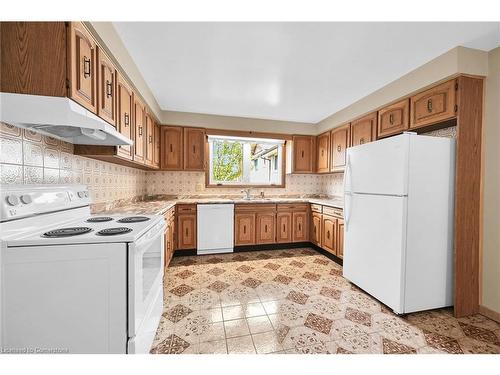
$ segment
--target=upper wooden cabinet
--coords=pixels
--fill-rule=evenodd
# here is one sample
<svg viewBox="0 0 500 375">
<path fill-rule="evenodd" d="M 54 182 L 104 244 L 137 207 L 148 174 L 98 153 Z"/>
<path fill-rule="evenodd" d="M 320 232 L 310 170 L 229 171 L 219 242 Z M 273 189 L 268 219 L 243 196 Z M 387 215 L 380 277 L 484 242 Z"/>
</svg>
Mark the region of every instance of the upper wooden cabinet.
<svg viewBox="0 0 500 375">
<path fill-rule="evenodd" d="M 315 149 L 316 137 L 312 136 L 307 136 L 297 135 L 292 137 L 291 173 L 315 173 Z"/>
<path fill-rule="evenodd" d="M 161 126 L 161 140 L 160 153 L 161 151 L 160 159 L 161 169 L 168 170 L 183 170 L 183 128 L 181 127 Z"/>
<path fill-rule="evenodd" d="M 69 96 L 74 100 L 92 112 L 96 113 L 97 105 L 97 71 L 96 66 L 97 56 L 96 58 L 97 51 L 96 44 L 93 38 L 81 22 L 71 22 L 69 29 L 69 35 L 68 37 L 70 57 L 68 63 L 69 73 Z"/>
<path fill-rule="evenodd" d="M 317 159 L 316 164 L 318 173 L 326 173 L 330 172 L 330 131 L 322 134 L 317 137 Z"/>
<path fill-rule="evenodd" d="M 98 48 L 97 51 L 97 62 L 98 72 L 97 76 L 98 80 L 98 90 L 97 95 L 98 101 L 97 110 L 97 114 L 112 125 L 116 126 L 117 115 L 116 114 L 116 79 L 117 73 L 115 67 L 109 58 L 102 49 Z"/>
<path fill-rule="evenodd" d="M 410 106 L 411 110 L 410 123 L 410 128 L 413 129 L 421 127 L 449 119 L 455 116 L 456 110 L 455 104 L 456 102 L 456 91 L 458 88 L 458 84 L 456 80 L 451 80 L 416 95 L 410 98 Z"/>
<path fill-rule="evenodd" d="M 408 129 L 409 127 L 409 99 L 405 99 L 403 100 L 388 106 L 378 111 L 378 122 L 377 137 L 379 138 L 400 133 Z"/>
<path fill-rule="evenodd" d="M 154 125 L 154 165 L 155 167 L 159 167 L 160 163 L 160 145 L 161 141 L 160 140 L 160 128 L 159 126 L 156 122 Z"/>
<path fill-rule="evenodd" d="M 184 128 L 184 132 L 183 136 L 184 140 L 184 170 L 194 170 L 203 171 L 205 167 L 205 129 L 201 128 Z"/>
<path fill-rule="evenodd" d="M 126 81 L 119 75 L 117 78 L 116 92 L 117 106 L 117 128 L 120 133 L 130 139 L 134 139 L 134 133 L 132 130 L 133 97 L 133 91 Z M 117 151 L 118 155 L 130 160 L 133 160 L 133 146 L 127 145 L 117 146 Z"/>
<path fill-rule="evenodd" d="M 351 146 L 355 146 L 374 141 L 376 137 L 377 113 L 375 112 L 351 122 Z"/>
<path fill-rule="evenodd" d="M 145 150 L 145 163 L 151 166 L 155 165 L 154 164 L 154 146 L 155 148 L 154 141 L 154 121 L 150 114 L 146 112 L 145 117 L 145 126 L 146 136 L 145 141 L 146 145 Z"/>
<path fill-rule="evenodd" d="M 346 150 L 349 146 L 350 140 L 350 126 L 351 125 L 347 124 L 340 127 L 336 128 L 331 131 L 331 172 L 342 171 L 345 169 L 346 159 Z"/>
<path fill-rule="evenodd" d="M 141 100 L 135 97 L 134 98 L 134 117 L 133 115 L 134 123 L 134 136 L 135 140 L 134 145 L 134 161 L 141 163 L 145 163 L 145 149 L 146 145 L 145 141 L 146 139 L 145 120 L 145 107 Z"/>
</svg>

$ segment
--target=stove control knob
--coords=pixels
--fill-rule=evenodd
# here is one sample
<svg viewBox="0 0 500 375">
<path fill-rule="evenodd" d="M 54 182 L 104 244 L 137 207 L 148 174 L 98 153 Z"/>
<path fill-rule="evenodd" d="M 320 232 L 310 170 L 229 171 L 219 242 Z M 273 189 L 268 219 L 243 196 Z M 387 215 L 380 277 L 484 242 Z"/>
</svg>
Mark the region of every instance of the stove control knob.
<svg viewBox="0 0 500 375">
<path fill-rule="evenodd" d="M 20 198 L 21 202 L 24 204 L 28 204 L 32 203 L 32 197 L 29 195 L 22 195 Z"/>
<path fill-rule="evenodd" d="M 13 195 L 9 195 L 6 197 L 6 201 L 8 205 L 13 206 L 17 206 L 19 203 L 19 198 L 17 196 Z"/>
<path fill-rule="evenodd" d="M 79 191 L 77 194 L 79 198 L 84 198 L 85 196 L 85 191 Z"/>
</svg>

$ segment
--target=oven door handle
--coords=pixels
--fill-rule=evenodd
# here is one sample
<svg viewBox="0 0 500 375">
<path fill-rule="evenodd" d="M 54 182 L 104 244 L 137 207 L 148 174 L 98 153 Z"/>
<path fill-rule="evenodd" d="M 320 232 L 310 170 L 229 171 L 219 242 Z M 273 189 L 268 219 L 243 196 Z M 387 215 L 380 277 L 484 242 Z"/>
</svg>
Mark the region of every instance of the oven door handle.
<svg viewBox="0 0 500 375">
<path fill-rule="evenodd" d="M 135 255 L 142 255 L 145 250 L 149 248 L 149 244 L 155 241 L 160 237 L 162 237 L 164 233 L 165 223 L 163 217 L 160 222 L 159 222 L 145 234 L 136 241 L 135 245 L 136 251 L 137 251 Z"/>
</svg>

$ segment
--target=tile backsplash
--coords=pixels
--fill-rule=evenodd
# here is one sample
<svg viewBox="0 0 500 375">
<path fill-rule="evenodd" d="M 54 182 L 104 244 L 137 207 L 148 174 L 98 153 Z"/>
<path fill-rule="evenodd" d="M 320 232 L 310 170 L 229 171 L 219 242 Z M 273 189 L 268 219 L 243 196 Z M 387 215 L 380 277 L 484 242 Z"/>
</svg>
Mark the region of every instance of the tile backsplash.
<svg viewBox="0 0 500 375">
<path fill-rule="evenodd" d="M 93 159 L 73 155 L 73 145 L 51 137 L 45 136 L 31 130 L 23 129 L 0 122 L 0 183 L 8 184 L 83 184 L 89 187 L 94 203 L 122 199 L 128 199 L 144 195 L 146 191 L 146 171 L 122 166 Z"/>
<path fill-rule="evenodd" d="M 88 186 L 94 202 L 99 203 L 141 197 L 146 194 L 187 195 L 227 195 L 240 194 L 240 188 L 205 188 L 205 172 L 186 172 L 146 171 L 79 156 L 73 154 L 73 145 L 26 129 L 0 123 L 0 183 L 5 184 L 83 184 Z M 265 188 L 265 195 L 299 195 L 321 194 L 333 196 L 343 196 L 343 173 L 321 175 L 286 175 L 286 188 Z M 456 126 L 425 133 L 429 135 L 456 138 Z M 254 195 L 261 191 L 255 187 Z"/>
</svg>

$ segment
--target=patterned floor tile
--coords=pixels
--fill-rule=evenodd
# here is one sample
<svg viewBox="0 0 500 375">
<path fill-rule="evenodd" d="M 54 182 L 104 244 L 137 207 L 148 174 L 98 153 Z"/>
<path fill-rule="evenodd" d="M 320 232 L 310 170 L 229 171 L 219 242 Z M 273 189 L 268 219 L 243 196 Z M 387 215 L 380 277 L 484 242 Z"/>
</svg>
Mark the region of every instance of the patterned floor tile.
<svg viewBox="0 0 500 375">
<path fill-rule="evenodd" d="M 242 336 L 249 335 L 250 331 L 246 319 L 236 319 L 238 320 L 234 320 L 224 321 L 224 325 L 226 338 L 229 338 Z"/>
<path fill-rule="evenodd" d="M 262 284 L 262 281 L 252 278 L 248 278 L 241 282 L 242 286 L 243 285 L 254 289 L 258 287 L 258 286 Z"/>
<path fill-rule="evenodd" d="M 291 277 L 279 274 L 272 280 L 274 281 L 283 284 L 287 285 L 294 279 Z"/>
<path fill-rule="evenodd" d="M 309 313 L 306 318 L 304 325 L 309 328 L 313 329 L 319 332 L 323 333 L 327 335 L 330 333 L 332 327 L 333 321 L 330 319 L 313 313 Z"/>
<path fill-rule="evenodd" d="M 218 293 L 220 293 L 224 290 L 229 287 L 229 284 L 226 283 L 221 281 L 216 281 L 211 284 L 207 286 L 207 288 L 214 291 Z"/>
<path fill-rule="evenodd" d="M 256 352 L 252 339 L 250 335 L 246 336 L 231 338 L 227 338 L 227 348 L 229 354 L 255 354 Z"/>
<path fill-rule="evenodd" d="M 273 331 L 273 326 L 270 321 L 268 317 L 268 316 L 263 315 L 265 316 L 259 316 L 255 317 L 247 318 L 247 322 L 251 334 L 261 333 L 271 331 Z"/>
<path fill-rule="evenodd" d="M 194 311 L 183 305 L 179 304 L 164 312 L 163 315 L 164 317 L 173 322 L 176 323 L 184 318 Z"/>
<path fill-rule="evenodd" d="M 269 331 L 267 332 L 252 334 L 253 341 L 257 354 L 266 354 L 281 351 L 283 348 L 275 332 L 273 331 Z"/>
<path fill-rule="evenodd" d="M 222 268 L 218 267 L 214 267 L 207 271 L 207 273 L 217 277 L 218 276 L 219 276 L 225 272 L 227 272 Z"/>
<path fill-rule="evenodd" d="M 179 297 L 182 297 L 194 290 L 194 288 L 190 286 L 185 284 L 182 284 L 170 290 L 170 292 Z"/>
<path fill-rule="evenodd" d="M 224 340 L 213 341 L 200 343 L 198 346 L 197 354 L 227 354 L 227 346 L 225 338 Z"/>
<path fill-rule="evenodd" d="M 362 324 L 367 326 L 371 326 L 371 314 L 355 309 L 348 307 L 347 306 L 345 313 L 345 318 L 356 323 Z"/>
<path fill-rule="evenodd" d="M 180 354 L 186 350 L 190 345 L 190 343 L 181 338 L 174 334 L 171 334 L 158 344 L 151 350 L 151 353 L 156 354 Z"/>
<path fill-rule="evenodd" d="M 295 303 L 302 305 L 304 305 L 307 301 L 309 297 L 307 294 L 297 291 L 293 290 L 291 291 L 290 291 L 286 298 L 287 299 Z"/>
<path fill-rule="evenodd" d="M 314 273 L 310 272 L 306 272 L 301 276 L 304 278 L 313 281 L 318 281 L 321 277 L 321 275 Z"/>
</svg>

